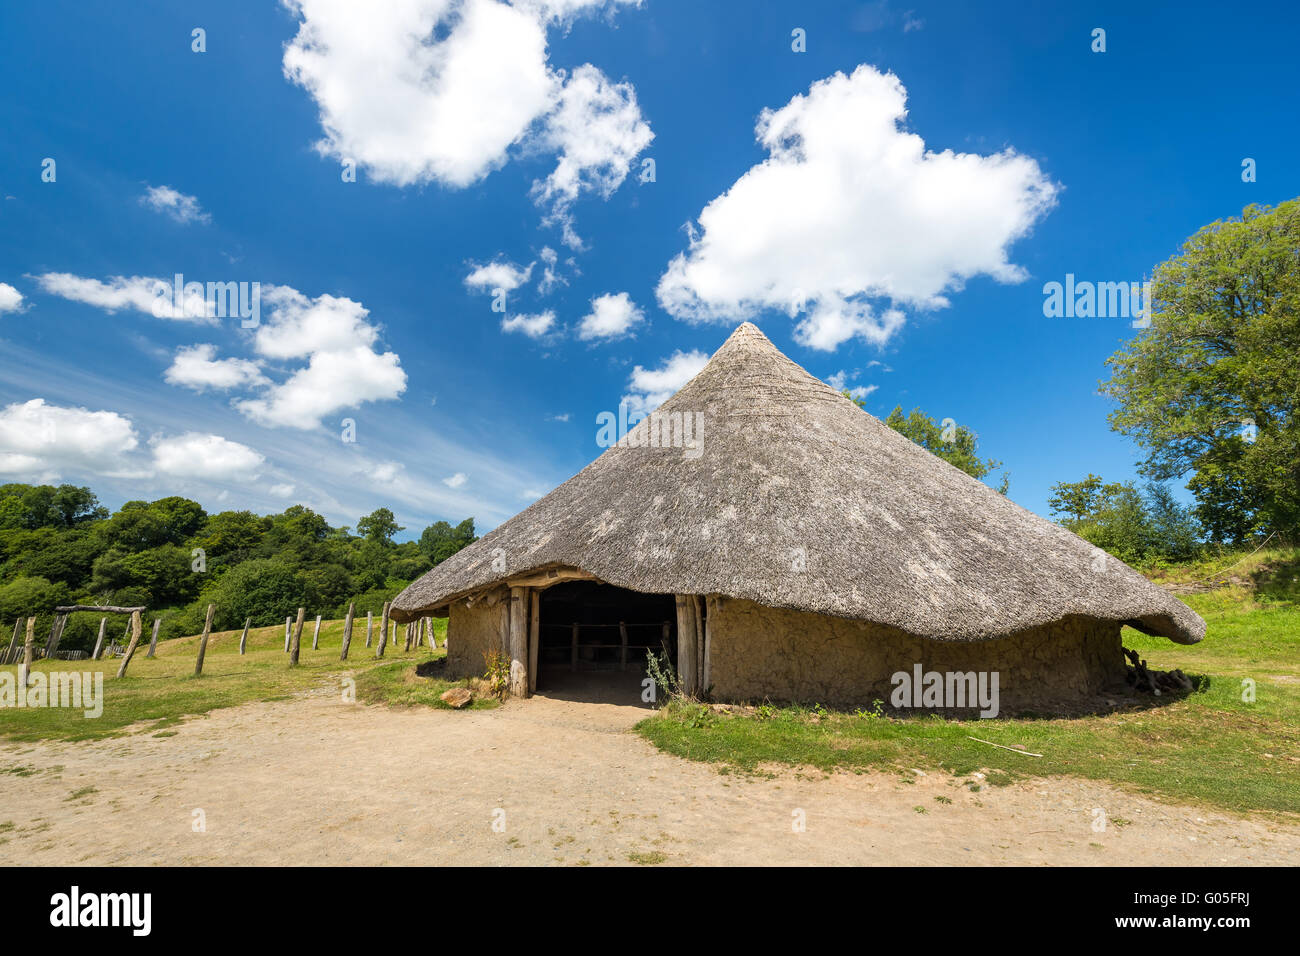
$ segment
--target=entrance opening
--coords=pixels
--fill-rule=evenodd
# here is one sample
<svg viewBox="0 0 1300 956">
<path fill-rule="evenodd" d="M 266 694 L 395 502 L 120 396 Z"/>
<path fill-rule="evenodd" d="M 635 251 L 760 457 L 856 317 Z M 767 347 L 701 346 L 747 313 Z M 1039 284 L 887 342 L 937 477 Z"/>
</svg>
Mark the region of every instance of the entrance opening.
<svg viewBox="0 0 1300 956">
<path fill-rule="evenodd" d="M 575 675 L 626 674 L 639 678 L 645 674 L 647 653 L 666 654 L 676 668 L 677 646 L 676 607 L 674 595 L 642 593 L 599 582 L 573 581 L 552 586 L 539 593 L 538 690 L 570 684 Z"/>
</svg>

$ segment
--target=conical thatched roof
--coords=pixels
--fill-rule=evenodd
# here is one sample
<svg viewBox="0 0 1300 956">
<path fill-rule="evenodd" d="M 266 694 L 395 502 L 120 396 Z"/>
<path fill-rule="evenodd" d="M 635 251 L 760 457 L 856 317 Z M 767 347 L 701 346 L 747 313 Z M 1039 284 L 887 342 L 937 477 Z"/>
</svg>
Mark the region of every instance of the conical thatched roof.
<svg viewBox="0 0 1300 956">
<path fill-rule="evenodd" d="M 403 621 L 537 568 L 577 568 L 611 584 L 644 592 L 714 594 L 780 607 L 881 623 L 940 640 L 981 640 L 1074 616 L 1122 621 L 1185 644 L 1201 640 L 1206 625 L 1195 613 L 1133 570 L 1052 522 L 1040 518 L 911 442 L 782 355 L 756 327 L 746 322 L 734 332 L 701 372 L 659 408 L 660 415 L 703 413 L 702 447 L 634 447 L 650 431 L 648 418 L 631 431 L 629 445 L 610 448 L 570 480 L 409 586 L 394 601 L 394 615 Z"/>
</svg>

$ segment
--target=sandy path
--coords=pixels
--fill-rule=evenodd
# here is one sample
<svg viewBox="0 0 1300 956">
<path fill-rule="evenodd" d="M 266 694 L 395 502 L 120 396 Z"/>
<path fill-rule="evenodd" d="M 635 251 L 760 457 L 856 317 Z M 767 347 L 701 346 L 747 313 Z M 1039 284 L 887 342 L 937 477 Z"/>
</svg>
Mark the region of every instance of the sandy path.
<svg viewBox="0 0 1300 956">
<path fill-rule="evenodd" d="M 247 705 L 188 720 L 170 737 L 137 736 L 98 742 L 0 745 L 0 768 L 35 767 L 32 775 L 0 774 L 0 864 L 626 864 L 636 854 L 662 854 L 667 863 L 726 864 L 1300 864 L 1300 827 L 1246 821 L 1202 809 L 1173 806 L 1086 781 L 1057 780 L 970 792 L 959 779 L 932 774 L 904 783 L 897 776 L 781 772 L 774 778 L 737 776 L 661 753 L 627 730 L 644 712 L 632 707 L 533 698 L 493 711 L 392 710 L 346 703 L 322 692 L 286 702 Z M 1094 806 L 1131 823 L 1094 834 L 1091 825 Z M 794 811 L 806 813 L 806 833 L 792 832 Z M 492 830 L 495 809 L 505 810 L 505 833 Z M 194 810 L 203 810 L 207 832 L 193 831 Z M 88 786 L 96 791 L 72 800 L 69 795 Z"/>
</svg>

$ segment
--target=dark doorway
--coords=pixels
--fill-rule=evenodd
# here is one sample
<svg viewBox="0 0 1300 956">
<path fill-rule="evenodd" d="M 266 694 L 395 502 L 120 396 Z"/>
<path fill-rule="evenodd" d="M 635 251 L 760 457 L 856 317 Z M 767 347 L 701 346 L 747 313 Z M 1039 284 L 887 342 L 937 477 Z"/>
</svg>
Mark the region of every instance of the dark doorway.
<svg viewBox="0 0 1300 956">
<path fill-rule="evenodd" d="M 661 656 L 666 652 L 675 669 L 677 652 L 676 603 L 673 595 L 642 593 L 599 582 L 575 581 L 555 585 L 540 592 L 539 623 L 538 690 L 560 679 L 569 684 L 571 675 L 602 673 L 645 674 L 647 652 Z"/>
</svg>

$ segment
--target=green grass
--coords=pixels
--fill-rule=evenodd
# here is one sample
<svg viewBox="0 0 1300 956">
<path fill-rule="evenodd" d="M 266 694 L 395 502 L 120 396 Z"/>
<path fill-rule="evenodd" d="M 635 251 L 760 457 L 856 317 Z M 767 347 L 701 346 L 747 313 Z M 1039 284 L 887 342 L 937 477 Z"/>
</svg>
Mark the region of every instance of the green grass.
<svg viewBox="0 0 1300 956">
<path fill-rule="evenodd" d="M 830 712 L 814 706 L 771 707 L 758 714 L 714 712 L 697 704 L 673 703 L 638 725 L 637 731 L 665 751 L 694 760 L 718 763 L 723 770 L 753 772 L 780 765 L 832 770 L 895 772 L 910 780 L 914 769 L 938 770 L 961 776 L 983 770 L 992 786 L 1032 776 L 1068 775 L 1112 782 L 1137 791 L 1239 811 L 1272 811 L 1289 816 L 1300 812 L 1300 606 L 1245 585 L 1219 591 L 1185 596 L 1188 604 L 1208 621 L 1208 636 L 1198 645 L 1187 647 L 1125 629 L 1124 645 L 1138 650 L 1154 669 L 1180 669 L 1201 682 L 1196 693 L 1145 709 L 1074 718 L 959 721 L 927 716 L 897 718 Z M 1038 758 L 1013 753 L 968 739 L 971 735 L 1044 755 Z M 1244 678 L 1255 681 L 1256 701 L 1250 704 L 1242 700 Z"/>
<path fill-rule="evenodd" d="M 202 677 L 193 675 L 199 638 L 195 636 L 159 643 L 155 659 L 147 659 L 147 632 L 123 679 L 115 677 L 121 658 L 94 661 L 37 661 L 32 671 L 103 672 L 104 711 L 98 718 L 86 718 L 80 709 L 0 707 L 0 735 L 19 741 L 97 739 L 139 730 L 166 737 L 179 720 L 247 702 L 285 700 L 303 691 L 332 687 L 344 694 L 346 678 L 356 679 L 357 700 L 367 703 L 429 703 L 422 695 L 447 689 L 452 684 L 434 680 L 414 682 L 415 686 L 398 691 L 418 664 L 446 654 L 441 647 L 433 655 L 427 646 L 405 654 L 400 639 L 396 648 L 389 644 L 383 662 L 375 661 L 375 647 L 365 648 L 365 619 L 355 623 L 348 662 L 340 662 L 343 621 L 322 622 L 318 651 L 311 648 L 314 618 L 304 624 L 298 667 L 290 669 L 284 649 L 284 625 L 250 629 L 245 656 L 238 653 L 240 631 L 214 633 L 209 640 Z M 438 642 L 445 643 L 446 619 L 434 619 Z M 15 665 L 0 669 L 15 673 Z M 397 631 L 404 641 L 404 626 Z"/>
</svg>

